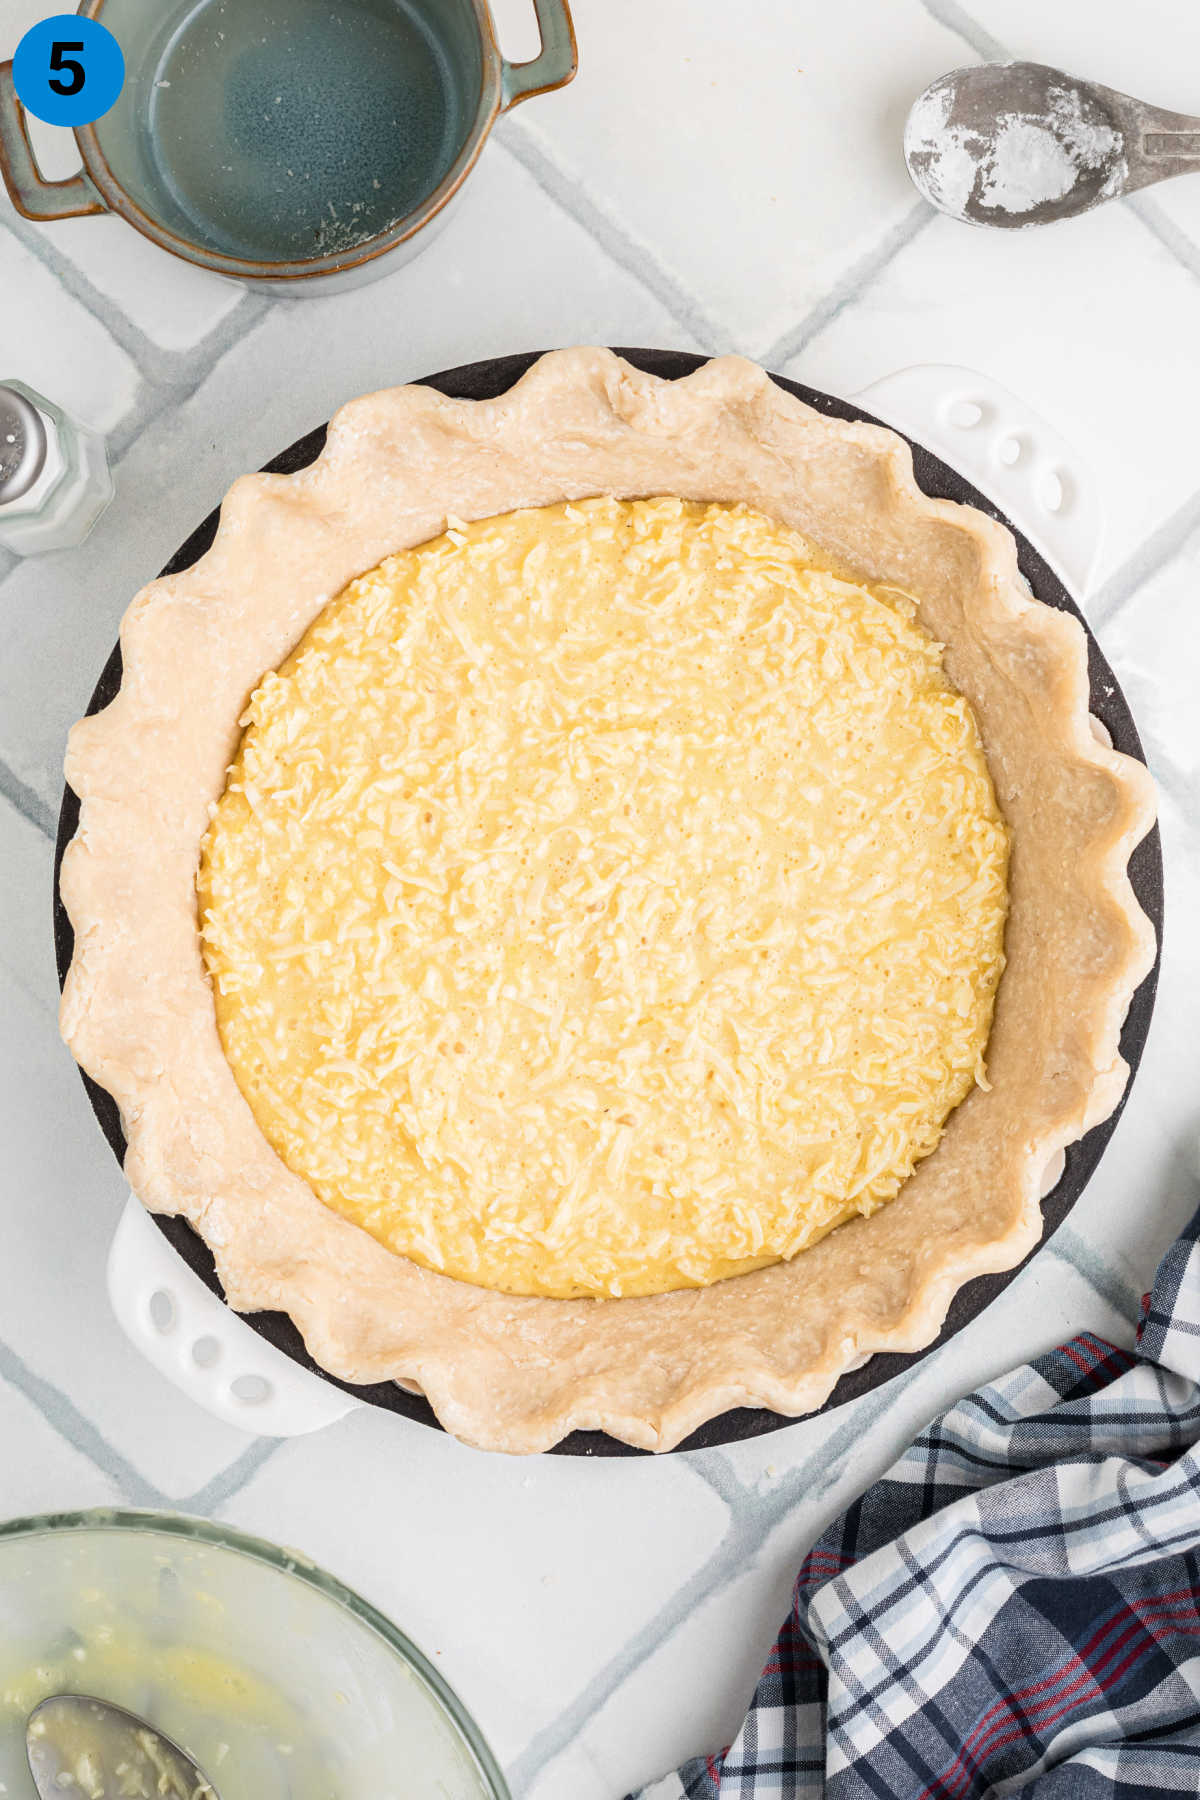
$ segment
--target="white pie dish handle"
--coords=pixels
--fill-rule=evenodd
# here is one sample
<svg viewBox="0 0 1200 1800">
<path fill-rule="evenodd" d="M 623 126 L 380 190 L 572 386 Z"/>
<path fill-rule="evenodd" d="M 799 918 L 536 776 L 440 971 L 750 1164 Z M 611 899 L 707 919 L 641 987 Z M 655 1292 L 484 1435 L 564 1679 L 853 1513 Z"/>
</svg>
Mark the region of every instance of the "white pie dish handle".
<svg viewBox="0 0 1200 1800">
<path fill-rule="evenodd" d="M 108 1292 L 115 1316 L 128 1338 L 156 1369 L 204 1410 L 238 1429 L 260 1435 L 286 1437 L 303 1435 L 331 1425 L 364 1404 L 299 1365 L 262 1338 L 210 1290 L 174 1250 L 136 1196 L 130 1195 L 113 1238 L 107 1265 Z"/>
<path fill-rule="evenodd" d="M 304 1435 L 336 1422 L 364 1403 L 295 1363 L 263 1338 L 207 1288 L 169 1244 L 135 1196 L 130 1195 L 114 1237 L 108 1260 L 108 1292 L 117 1320 L 134 1346 L 173 1384 L 209 1413 L 246 1432 L 283 1437 Z M 1086 462 L 1054 428 L 998 383 L 969 369 L 948 365 L 917 365 L 883 377 L 852 397 L 868 411 L 935 452 L 979 487 L 1045 555 L 1078 599 L 1085 596 L 1101 538 L 1102 513 L 1096 485 Z"/>
<path fill-rule="evenodd" d="M 986 494 L 1046 557 L 1078 601 L 1087 596 L 1103 531 L 1103 513 L 1098 486 L 1085 458 L 1049 423 L 1001 384 L 968 368 L 951 365 L 920 364 L 888 374 L 852 396 L 869 412 L 929 448 Z"/>
</svg>

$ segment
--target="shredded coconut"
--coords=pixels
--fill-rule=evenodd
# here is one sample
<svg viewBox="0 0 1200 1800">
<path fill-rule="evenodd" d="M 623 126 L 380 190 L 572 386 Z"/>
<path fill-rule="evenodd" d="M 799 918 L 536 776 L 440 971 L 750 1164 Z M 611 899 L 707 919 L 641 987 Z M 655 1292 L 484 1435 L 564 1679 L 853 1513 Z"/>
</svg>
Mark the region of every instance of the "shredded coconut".
<svg viewBox="0 0 1200 1800">
<path fill-rule="evenodd" d="M 469 1281 L 522 1293 L 625 1295 L 705 1283 L 800 1251 L 845 1219 L 890 1200 L 978 1078 L 1002 961 L 1007 841 L 969 706 L 951 687 L 907 596 L 865 589 L 818 567 L 806 542 L 750 509 L 667 500 L 598 499 L 468 523 L 354 581 L 252 697 L 243 742 L 206 838 L 199 883 L 203 943 L 226 1055 L 268 1141 L 325 1202 L 402 1254 Z"/>
</svg>

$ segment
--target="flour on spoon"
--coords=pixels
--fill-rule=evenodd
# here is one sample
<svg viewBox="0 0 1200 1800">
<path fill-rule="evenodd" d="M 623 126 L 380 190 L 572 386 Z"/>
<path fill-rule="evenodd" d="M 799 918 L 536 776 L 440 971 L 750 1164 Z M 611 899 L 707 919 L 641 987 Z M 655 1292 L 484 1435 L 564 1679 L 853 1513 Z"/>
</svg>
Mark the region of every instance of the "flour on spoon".
<svg viewBox="0 0 1200 1800">
<path fill-rule="evenodd" d="M 929 191 L 939 205 L 959 215 L 971 205 L 1021 215 L 1067 196 L 1083 174 L 1113 162 L 1104 192 L 1112 192 L 1125 173 L 1117 131 L 1083 118 L 1077 94 L 1067 89 L 1054 89 L 1047 113 L 1011 111 L 999 114 L 993 127 L 985 131 L 974 125 L 950 124 L 953 95 L 947 89 L 927 91 L 913 109 L 908 130 L 909 156 L 919 157 Z"/>
</svg>

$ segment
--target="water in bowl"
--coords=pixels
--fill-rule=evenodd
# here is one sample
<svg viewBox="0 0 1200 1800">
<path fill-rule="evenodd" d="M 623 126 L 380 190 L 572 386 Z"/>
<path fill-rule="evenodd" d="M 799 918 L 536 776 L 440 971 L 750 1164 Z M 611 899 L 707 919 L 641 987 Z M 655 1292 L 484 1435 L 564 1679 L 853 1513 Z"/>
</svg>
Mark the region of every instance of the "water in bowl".
<svg viewBox="0 0 1200 1800">
<path fill-rule="evenodd" d="M 419 206 L 448 172 L 467 129 L 445 48 L 421 12 L 403 0 L 203 0 L 185 11 L 146 76 L 152 84 L 143 117 L 143 153 L 179 213 L 176 227 L 223 253 L 275 263 L 342 253 L 385 230 Z"/>
</svg>

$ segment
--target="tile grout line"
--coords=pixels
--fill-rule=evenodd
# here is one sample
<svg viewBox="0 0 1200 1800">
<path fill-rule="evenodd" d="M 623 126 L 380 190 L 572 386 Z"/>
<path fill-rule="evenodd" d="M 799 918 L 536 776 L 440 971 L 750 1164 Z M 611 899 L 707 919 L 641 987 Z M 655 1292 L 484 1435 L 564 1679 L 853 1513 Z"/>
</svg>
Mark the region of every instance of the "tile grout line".
<svg viewBox="0 0 1200 1800">
<path fill-rule="evenodd" d="M 517 121 L 507 121 L 495 140 L 526 172 L 543 193 L 596 242 L 610 260 L 630 274 L 659 301 L 697 346 L 716 354 L 731 348 L 731 335 L 716 325 L 681 282 L 655 257 L 652 251 L 588 194 L 582 183 L 549 154 L 531 127 Z"/>
<path fill-rule="evenodd" d="M 659 1649 L 666 1645 L 697 1608 L 727 1585 L 744 1565 L 750 1550 L 745 1528 L 735 1518 L 706 1563 L 676 1590 L 670 1599 L 579 1692 L 575 1699 L 538 1732 L 506 1768 L 506 1776 L 515 1793 L 524 1793 L 544 1770 L 575 1741 L 587 1724 L 609 1700 Z"/>
<path fill-rule="evenodd" d="M 13 212 L 0 219 L 0 227 L 47 269 L 59 286 L 100 324 L 124 355 L 143 373 L 146 360 L 157 361 L 168 353 L 159 351 L 148 337 L 58 246 L 32 223 Z"/>
<path fill-rule="evenodd" d="M 1087 607 L 1088 621 L 1099 626 L 1112 620 L 1145 580 L 1163 568 L 1186 544 L 1200 524 L 1200 490 L 1163 525 L 1141 542 L 1122 566 L 1101 587 Z M 1200 247 L 1147 196 L 1134 194 L 1121 202 L 1184 269 L 1200 280 Z M 960 37 L 984 59 L 1010 61 L 1013 52 L 978 23 L 954 0 L 919 0 L 928 16 Z M 815 333 L 833 320 L 842 306 L 829 308 L 830 295 L 810 314 L 811 326 L 796 327 L 794 343 L 782 340 L 771 348 L 762 359 L 769 364 L 784 351 L 784 361 L 798 355 Z M 864 286 L 887 265 L 885 256 L 862 274 Z M 930 220 L 937 215 L 933 208 L 927 208 Z M 823 307 L 828 308 L 828 316 L 820 316 Z M 854 296 L 848 292 L 842 305 Z M 919 223 L 910 236 L 918 235 Z"/>
<path fill-rule="evenodd" d="M 0 1377 L 27 1399 L 55 1432 L 117 1486 L 123 1496 L 135 1505 L 170 1508 L 169 1497 L 145 1477 L 114 1447 L 63 1391 L 31 1369 L 11 1346 L 0 1339 Z"/>
<path fill-rule="evenodd" d="M 267 298 L 248 291 L 221 323 L 185 358 L 185 373 L 170 385 L 149 389 L 154 396 L 153 404 L 138 402 L 107 438 L 111 467 L 117 471 L 138 440 L 169 407 L 186 405 L 227 354 L 250 335 L 272 304 Z M 57 814 L 0 756 L 0 795 L 24 818 L 54 843 L 57 835 Z M 26 560 L 0 552 L 0 590 Z"/>
<path fill-rule="evenodd" d="M 47 269 L 58 284 L 99 323 L 145 379 L 155 386 L 171 385 L 180 360 L 186 360 L 203 347 L 239 309 L 243 296 L 198 340 L 183 351 L 160 347 L 120 306 L 94 284 L 88 275 L 45 234 L 15 213 L 0 220 L 0 225 Z"/>
<path fill-rule="evenodd" d="M 191 399 L 228 353 L 249 337 L 274 303 L 266 297 L 248 289 L 229 314 L 184 356 L 173 358 L 174 373 L 167 381 L 148 383 L 153 399 L 146 401 L 138 400 L 108 436 L 112 464 L 118 466 L 135 443 L 171 406 L 181 406 Z"/>
<path fill-rule="evenodd" d="M 249 336 L 273 304 L 268 298 L 247 290 L 230 313 L 187 354 L 173 358 L 177 373 L 171 380 L 158 383 L 145 379 L 140 383 L 140 394 L 125 416 L 105 435 L 111 469 L 116 471 L 144 433 L 171 407 L 181 407 L 191 399 L 229 352 Z M 0 590 L 25 559 L 0 554 Z"/>
<path fill-rule="evenodd" d="M 869 1427 L 887 1410 L 896 1396 L 889 1391 L 894 1383 L 889 1381 L 845 1405 L 847 1417 L 768 1494 L 759 1494 L 739 1476 L 729 1459 L 720 1452 L 697 1451 L 684 1454 L 685 1465 L 733 1508 L 749 1500 L 766 1533 L 774 1528 L 782 1514 L 808 1485 L 810 1473 L 817 1462 L 829 1467 L 829 1479 L 817 1481 L 810 1491 L 817 1497 L 839 1479 L 842 1459 Z M 724 1466 L 724 1475 L 712 1469 L 710 1459 Z M 931 1353 L 930 1363 L 940 1352 Z M 802 1415 L 794 1422 L 803 1423 Z"/>
<path fill-rule="evenodd" d="M 741 1496 L 770 1499 L 774 1510 L 768 1514 L 767 1529 L 773 1529 L 782 1504 L 792 1503 L 815 1461 L 832 1461 L 830 1476 L 813 1490 L 818 1497 L 840 1478 L 840 1459 L 859 1437 L 888 1410 L 897 1395 L 891 1389 L 936 1369 L 954 1342 L 954 1337 L 939 1346 L 928 1348 L 919 1365 L 890 1379 L 846 1405 L 847 1418 L 822 1444 L 783 1480 L 771 1496 L 759 1496 L 738 1474 L 727 1457 L 720 1450 L 685 1452 L 684 1462 L 722 1498 L 732 1505 Z M 714 1474 L 708 1464 L 710 1458 L 725 1466 L 725 1476 Z"/>
<path fill-rule="evenodd" d="M 971 16 L 956 0 L 920 0 L 920 4 L 931 19 L 959 37 L 987 61 L 1004 61 L 1010 59 L 1012 53 Z"/>
<path fill-rule="evenodd" d="M 269 304 L 246 295 L 242 303 L 196 347 L 203 352 L 198 373 L 185 390 L 177 375 L 168 384 L 155 380 L 155 364 L 178 368 L 178 359 L 159 355 L 152 342 L 125 321 L 108 300 L 43 234 L 30 231 L 13 233 L 103 325 L 137 365 L 151 387 L 168 387 L 153 406 L 136 405 L 109 442 L 117 442 L 118 458 L 169 404 L 188 398 L 231 345 L 250 331 Z M 594 239 L 609 258 L 635 276 L 664 306 L 698 344 L 719 344 L 722 335 L 684 288 L 636 239 L 626 232 L 589 197 L 575 179 L 562 170 L 526 132 L 519 137 L 511 128 L 499 141 L 545 193 Z M 34 808 L 33 822 L 53 837 L 53 824 L 47 807 L 23 784 L 18 784 L 24 804 L 14 801 L 25 816 Z M 192 1503 L 232 1496 L 243 1483 L 236 1479 L 232 1486 L 200 1490 Z M 730 1467 L 729 1480 L 750 1496 Z M 257 1460 L 241 1478 L 248 1481 L 258 1465 Z M 242 326 L 241 320 L 250 309 L 255 315 Z M 723 1496 L 733 1508 L 732 1491 Z M 235 322 L 240 328 L 231 333 L 228 327 Z M 887 247 L 879 266 L 889 258 Z"/>
<path fill-rule="evenodd" d="M 803 351 L 816 335 L 833 323 L 850 303 L 861 296 L 902 250 L 910 244 L 939 215 L 925 200 L 918 200 L 906 214 L 872 249 L 865 253 L 827 293 L 816 303 L 799 323 L 791 327 L 764 351 L 759 359 L 767 368 L 782 368 Z"/>
<path fill-rule="evenodd" d="M 1139 1278 L 1136 1269 L 1130 1269 L 1130 1278 L 1123 1283 L 1105 1264 L 1077 1227 L 1068 1222 L 1058 1229 L 1047 1248 L 1053 1251 L 1061 1245 L 1060 1256 L 1071 1264 L 1108 1303 L 1136 1324 L 1141 1314 L 1142 1293 L 1153 1285 L 1155 1269 L 1169 1248 L 1170 1238 L 1151 1248 L 1154 1266 Z M 1196 1170 L 1190 1144 L 1177 1144 L 1171 1153 L 1164 1189 L 1172 1204 L 1179 1193 L 1186 1193 L 1188 1210 L 1195 1210 Z"/>
<path fill-rule="evenodd" d="M 729 1459 L 719 1448 L 683 1454 L 683 1466 L 729 1506 L 732 1513 L 736 1514 L 747 1497 L 753 1497 L 754 1489 L 739 1476 Z"/>
<path fill-rule="evenodd" d="M 798 1466 L 771 1496 L 757 1496 L 739 1477 L 724 1457 L 725 1476 L 699 1466 L 704 1451 L 687 1460 L 691 1469 L 731 1506 L 732 1525 L 707 1561 L 593 1679 L 567 1708 L 538 1733 L 509 1769 L 520 1785 L 529 1783 L 574 1741 L 589 1721 L 661 1646 L 668 1643 L 695 1607 L 721 1592 L 745 1559 L 754 1555 L 802 1496 L 817 1501 L 843 1477 L 846 1453 L 894 1401 L 890 1382 L 881 1387 L 869 1408 L 864 1400 L 838 1430 Z M 1128 1323 L 1135 1324 L 1140 1313 L 1140 1296 L 1113 1274 L 1076 1231 L 1064 1225 L 1046 1248 L 1069 1266 Z M 827 1478 L 809 1487 L 809 1473 L 817 1462 L 827 1465 Z M 949 1343 L 922 1363 L 922 1374 L 937 1366 Z"/>
<path fill-rule="evenodd" d="M 111 464 L 118 464 L 138 437 L 159 418 L 168 405 L 186 403 L 224 356 L 251 332 L 273 303 L 269 297 L 244 286 L 231 308 L 196 342 L 183 351 L 164 349 L 131 321 L 121 307 L 96 287 L 89 277 L 48 237 L 17 215 L 0 220 L 0 226 L 48 270 L 53 279 L 99 323 L 138 371 L 140 390 L 127 414 L 105 433 Z M 23 559 L 0 551 L 0 587 Z"/>
<path fill-rule="evenodd" d="M 1122 565 L 1100 587 L 1087 605 L 1088 621 L 1094 626 L 1102 626 L 1112 622 L 1124 606 L 1150 578 L 1157 574 L 1181 552 L 1200 528 L 1200 490 L 1196 490 L 1169 518 L 1143 539 Z"/>
<path fill-rule="evenodd" d="M 0 1379 L 23 1396 L 58 1436 L 112 1481 L 131 1504 L 171 1511 L 188 1511 L 206 1515 L 235 1498 L 284 1443 L 283 1439 L 259 1437 L 248 1448 L 195 1491 L 176 1500 L 144 1476 L 102 1433 L 61 1389 L 35 1372 L 11 1346 L 0 1339 Z"/>
<path fill-rule="evenodd" d="M 578 1695 L 576 1700 L 539 1733 L 512 1766 L 512 1772 L 528 1783 L 573 1741 L 586 1724 L 655 1651 L 670 1640 L 694 1607 L 720 1592 L 736 1572 L 728 1567 L 733 1557 L 753 1556 L 801 1497 L 818 1500 L 843 1477 L 846 1454 L 895 1400 L 890 1381 L 855 1407 L 846 1422 L 796 1468 L 771 1495 L 759 1496 L 745 1484 L 723 1456 L 724 1476 L 702 1465 L 706 1452 L 692 1453 L 687 1465 L 731 1507 L 732 1525 L 706 1563 Z M 1135 1324 L 1140 1311 L 1140 1297 L 1108 1269 L 1074 1229 L 1064 1225 L 1046 1247 L 1071 1267 L 1125 1320 Z M 922 1375 L 934 1369 L 949 1347 L 947 1343 L 921 1364 Z M 810 1485 L 810 1473 L 817 1462 L 826 1466 L 826 1478 Z M 681 1612 L 678 1601 L 686 1594 L 688 1606 Z"/>
<path fill-rule="evenodd" d="M 516 1787 L 524 1788 L 576 1739 L 587 1723 L 651 1656 L 668 1643 L 697 1607 L 721 1592 L 756 1553 L 803 1495 L 819 1500 L 845 1472 L 845 1455 L 890 1405 L 895 1396 L 885 1391 L 890 1384 L 853 1406 L 850 1417 L 819 1446 L 768 1495 L 759 1495 L 742 1482 L 723 1457 L 728 1477 L 715 1480 L 697 1465 L 708 1453 L 696 1452 L 687 1457 L 687 1466 L 730 1505 L 731 1524 L 708 1559 L 584 1687 L 572 1702 L 535 1736 L 507 1770 Z M 813 1482 L 810 1474 L 818 1463 L 825 1468 L 826 1479 Z"/>
<path fill-rule="evenodd" d="M 1142 193 L 1136 193 L 1123 199 L 1122 204 L 1167 251 L 1178 262 L 1195 277 L 1200 278 L 1200 245 L 1165 213 L 1157 202 Z"/>
<path fill-rule="evenodd" d="M 270 1437 L 259 1437 L 230 1464 L 193 1493 L 178 1501 L 180 1509 L 208 1515 L 237 1497 L 253 1478 L 288 1440 Z"/>
<path fill-rule="evenodd" d="M 1140 1315 L 1140 1294 L 1135 1293 L 1133 1286 L 1107 1267 L 1101 1257 L 1079 1232 L 1068 1224 L 1060 1226 L 1044 1249 L 1075 1270 L 1102 1300 L 1130 1324 L 1135 1326 Z"/>
<path fill-rule="evenodd" d="M 621 237 L 619 229 L 597 210 L 595 216 L 604 226 L 603 234 L 598 233 L 590 221 L 580 216 L 576 208 L 564 195 L 569 193 L 569 179 L 554 169 L 554 176 L 562 185 L 554 192 L 541 177 L 542 172 L 510 145 L 505 145 L 549 196 L 562 206 L 581 227 L 589 232 L 612 259 L 625 267 L 662 302 L 677 320 L 701 343 L 714 329 L 701 311 L 670 275 L 644 256 L 636 240 Z M 785 334 L 763 359 L 770 362 L 778 357 L 785 361 L 798 354 L 813 337 L 830 322 L 867 282 L 873 279 L 934 214 L 922 205 L 916 210 L 925 217 L 909 216 L 883 246 L 872 252 L 852 272 L 849 280 L 824 297 L 801 324 Z M 235 1463 L 180 1504 L 199 1508 L 219 1505 L 233 1498 L 280 1447 L 278 1440 L 261 1440 L 242 1455 Z M 160 396 L 160 404 L 150 408 L 136 407 L 135 412 L 141 415 L 126 434 L 125 449 L 175 400 L 188 398 L 217 364 L 227 349 L 251 330 L 269 303 L 264 301 L 256 315 L 235 338 L 207 358 L 197 378 L 183 395 L 171 391 Z M 53 839 L 54 827 L 49 810 L 32 791 L 4 766 L 0 764 L 0 790 L 20 814 Z M 745 1498 L 753 1499 L 753 1492 L 742 1483 L 727 1461 L 728 1481 L 717 1483 L 701 1467 L 694 1467 L 694 1472 L 725 1499 L 734 1515 L 734 1531 L 721 1541 L 723 1549 L 730 1535 L 739 1540 L 753 1534 L 755 1521 L 750 1513 L 738 1521 L 738 1501 Z M 129 350 L 131 341 L 129 331 L 112 331 L 110 306 L 81 274 L 76 284 L 62 279 L 60 270 L 55 268 L 63 285 L 93 313 L 97 315 L 123 349 Z M 972 43 L 971 35 L 949 16 L 960 10 L 942 0 L 922 0 L 928 12 Z M 1115 1289 L 1101 1287 L 1087 1267 L 1080 1267 L 1080 1272 L 1110 1303 Z M 1182 261 L 1186 261 L 1180 247 L 1189 241 L 1177 232 L 1178 244 L 1165 244 Z M 135 1483 L 142 1484 L 149 1493 L 158 1494 L 151 1484 L 143 1482 L 131 1465 L 126 1465 Z M 768 1532 L 777 1523 L 783 1509 L 779 1506 L 767 1523 Z M 718 1592 L 725 1583 L 717 1580 L 700 1597 Z M 156 348 L 146 339 L 146 348 L 155 362 L 161 361 Z M 96 1440 L 107 1452 L 112 1450 L 97 1431 Z M 1143 218 L 1142 222 L 1166 243 L 1166 238 Z M 76 1446 L 94 1462 L 98 1459 L 77 1442 Z M 0 566 L 0 581 L 12 570 Z M 853 1425 L 856 1436 L 863 1423 L 856 1418 Z M 92 1430 L 82 1415 L 77 1415 L 85 1429 Z M 145 372 L 143 358 L 135 355 L 140 369 Z M 1064 1259 L 1078 1266 L 1077 1258 L 1068 1255 Z M 64 260 L 56 249 L 55 258 L 60 265 Z M 797 1478 L 809 1465 L 809 1458 L 800 1471 L 796 1471 Z M 152 386 L 165 385 L 151 376 Z M 615 1682 L 612 1691 L 626 1678 L 627 1674 Z M 1200 272 L 1194 262 L 1189 265 L 1194 273 Z M 53 1426 L 56 1422 L 38 1406 Z M 106 1474 L 110 1472 L 102 1462 L 97 1462 Z M 628 1674 L 639 1665 L 636 1661 L 629 1667 Z M 827 1458 L 828 1446 L 818 1453 Z M 114 1450 L 112 1454 L 117 1461 L 123 1461 Z M 179 384 L 172 380 L 170 387 L 175 390 Z M 654 1650 L 665 1638 L 655 1641 Z M 33 254 L 40 254 L 38 247 L 33 247 Z M 58 1393 L 46 1384 L 49 1393 Z M 0 1346 L 0 1361 L 3 1357 L 3 1346 Z M 1119 1306 L 1117 1310 L 1126 1311 L 1126 1306 Z M 50 262 L 49 258 L 42 256 L 41 261 Z M 76 1441 L 64 1432 L 70 1442 Z M 89 299 L 85 289 L 94 297 Z M 239 305 L 234 314 L 242 310 Z M 988 40 L 989 47 L 995 40 Z"/>
<path fill-rule="evenodd" d="M 52 810 L 30 786 L 20 779 L 4 759 L 0 757 L 0 795 L 20 817 L 30 824 L 52 843 L 57 839 L 57 820 Z"/>
<path fill-rule="evenodd" d="M 529 146 L 532 156 L 537 158 L 539 167 L 535 167 L 512 143 L 505 141 L 504 146 L 526 169 L 542 189 L 574 219 L 577 224 L 595 238 L 610 257 L 628 270 L 670 310 L 672 314 L 701 344 L 714 329 L 706 317 L 669 273 L 656 264 L 633 238 L 624 236 L 619 228 L 578 188 L 572 196 L 573 182 L 547 158 L 539 158 L 534 144 Z M 767 354 L 766 361 L 786 351 L 786 358 L 798 354 L 812 337 L 834 318 L 862 287 L 881 271 L 890 259 L 935 215 L 922 204 L 916 211 L 926 216 L 914 218 L 912 214 L 891 234 L 885 244 L 869 254 L 851 273 L 848 283 L 841 284 L 823 299 L 799 325 L 783 336 Z M 183 1504 L 219 1504 L 234 1496 L 279 1447 L 278 1440 L 262 1440 L 259 1445 L 253 1446 L 234 1465 L 200 1489 Z M 161 395 L 159 404 L 150 408 L 135 407 L 134 412 L 142 415 L 126 434 L 126 449 L 148 425 L 153 423 L 173 400 L 188 398 L 217 364 L 228 348 L 250 332 L 270 303 L 264 299 L 254 316 L 236 336 L 205 359 L 204 366 L 190 388 L 181 397 L 174 392 Z M 55 833 L 50 811 L 31 790 L 0 763 L 0 790 L 22 815 L 51 838 Z M 960 15 L 960 9 L 944 0 L 922 0 L 928 13 L 972 43 L 972 36 L 950 15 Z M 109 306 L 104 296 L 98 295 L 86 277 L 79 275 L 79 290 L 74 295 L 108 327 Z M 719 1485 L 697 1466 L 694 1471 L 727 1501 L 736 1514 L 735 1496 L 727 1484 Z M 736 1483 L 740 1496 L 753 1497 L 753 1491 L 742 1484 L 730 1465 L 726 1463 L 730 1482 Z M 578 199 L 582 199 L 586 208 L 603 227 L 603 235 L 597 232 L 590 218 L 582 217 L 576 209 Z M 1185 260 L 1178 247 L 1166 242 L 1164 235 L 1143 219 L 1143 223 L 1159 237 L 1181 262 Z M 85 287 L 102 302 L 100 308 L 87 298 L 81 290 Z M 225 322 L 243 313 L 243 304 L 239 303 Z M 1086 1268 L 1079 1270 L 1093 1286 L 1097 1285 Z M 11 571 L 0 564 L 0 581 Z M 117 332 L 111 332 L 124 349 L 128 347 Z M 553 178 L 557 185 L 553 189 L 542 175 Z M 146 340 L 151 355 L 157 357 L 156 348 Z M 744 1522 L 748 1530 L 753 1528 L 752 1520 L 748 1516 Z M 856 1434 L 864 1422 L 855 1418 Z M 715 1583 L 709 1591 L 716 1592 L 723 1583 Z M 828 1457 L 828 1445 L 817 1454 Z M 777 1521 L 777 1517 L 768 1522 L 768 1531 Z M 987 48 L 993 47 L 996 41 L 988 39 Z M 55 256 L 58 261 L 64 261 L 56 248 Z M 9 791 L 9 783 L 15 786 L 16 794 Z M 808 1468 L 811 1459 L 807 1459 L 801 1470 Z M 898 237 L 899 241 L 888 247 L 890 240 Z M 35 255 L 41 254 L 36 246 L 31 246 Z M 1200 273 L 1200 268 L 1192 266 L 1192 273 Z M 209 338 L 201 340 L 201 346 L 207 346 Z M 1168 550 L 1166 557 L 1160 560 L 1168 560 L 1173 551 Z M 252 295 L 243 297 L 253 305 Z M 62 284 L 70 289 L 72 284 L 64 280 Z M 42 245 L 47 240 L 36 234 Z M 1189 242 L 1179 233 L 1181 243 Z M 1189 532 L 1176 548 L 1181 548 Z M 98 1441 L 104 1445 L 104 1440 L 96 1433 Z M 1107 1299 L 1110 1294 L 1099 1288 Z M 1102 601 L 1107 588 L 1098 597 Z M 1109 611 L 1115 613 L 1117 602 Z M 148 1482 L 146 1487 L 157 1493 Z M 1135 203 L 1130 202 L 1132 209 L 1137 210 Z M 1063 1259 L 1074 1262 L 1069 1255 Z M 50 262 L 43 255 L 41 261 Z M 135 1479 L 141 1480 L 133 1470 Z M 150 378 L 153 385 L 160 386 Z"/>
</svg>

